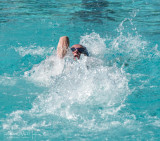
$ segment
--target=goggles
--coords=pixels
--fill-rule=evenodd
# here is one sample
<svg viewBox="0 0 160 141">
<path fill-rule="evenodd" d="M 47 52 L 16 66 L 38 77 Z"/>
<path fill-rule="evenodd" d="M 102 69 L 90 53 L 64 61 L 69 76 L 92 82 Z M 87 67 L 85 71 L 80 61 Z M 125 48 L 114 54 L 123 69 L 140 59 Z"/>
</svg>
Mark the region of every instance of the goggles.
<svg viewBox="0 0 160 141">
<path fill-rule="evenodd" d="M 85 53 L 85 50 L 87 49 L 83 48 L 76 48 L 72 47 L 71 50 L 73 53 L 76 49 L 79 53 Z"/>
</svg>

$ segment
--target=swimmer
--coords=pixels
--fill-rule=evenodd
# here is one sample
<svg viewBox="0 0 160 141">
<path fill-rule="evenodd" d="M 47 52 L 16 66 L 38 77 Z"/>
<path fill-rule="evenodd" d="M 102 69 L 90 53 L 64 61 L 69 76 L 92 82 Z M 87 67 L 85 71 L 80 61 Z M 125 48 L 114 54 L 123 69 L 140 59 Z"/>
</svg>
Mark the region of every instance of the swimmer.
<svg viewBox="0 0 160 141">
<path fill-rule="evenodd" d="M 57 48 L 57 56 L 62 59 L 63 58 L 64 58 L 68 51 L 69 45 L 69 38 L 66 36 L 62 36 L 64 37 L 60 37 L 59 42 Z M 89 56 L 88 52 L 86 48 L 86 47 L 83 46 L 79 44 L 76 44 L 72 46 L 71 49 L 72 53 L 74 57 L 74 61 L 75 60 L 77 59 L 75 58 L 80 59 L 81 54 L 84 54 L 85 56 Z"/>
</svg>

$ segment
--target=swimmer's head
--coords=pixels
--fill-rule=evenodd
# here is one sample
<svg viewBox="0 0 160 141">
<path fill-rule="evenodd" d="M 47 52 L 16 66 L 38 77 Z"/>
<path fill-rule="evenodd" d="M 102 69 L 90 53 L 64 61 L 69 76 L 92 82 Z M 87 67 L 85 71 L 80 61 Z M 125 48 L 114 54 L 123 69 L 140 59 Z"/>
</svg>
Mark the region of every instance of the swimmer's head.
<svg viewBox="0 0 160 141">
<path fill-rule="evenodd" d="M 72 45 L 71 49 L 73 56 L 74 54 L 74 59 L 77 59 L 75 58 L 79 59 L 81 54 L 83 54 L 87 56 L 88 56 L 88 53 L 86 48 L 81 45 L 78 44 L 73 46 Z"/>
</svg>

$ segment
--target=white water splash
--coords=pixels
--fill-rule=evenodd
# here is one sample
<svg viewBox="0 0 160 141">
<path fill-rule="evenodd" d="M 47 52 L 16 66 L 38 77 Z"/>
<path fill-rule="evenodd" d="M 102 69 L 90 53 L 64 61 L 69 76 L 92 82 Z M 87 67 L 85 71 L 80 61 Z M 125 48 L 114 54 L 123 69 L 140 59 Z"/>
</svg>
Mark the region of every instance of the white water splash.
<svg viewBox="0 0 160 141">
<path fill-rule="evenodd" d="M 81 37 L 80 44 L 81 44 L 87 47 L 87 48 L 89 52 L 89 54 L 91 54 L 93 56 L 98 56 L 100 57 L 104 55 L 106 50 L 106 46 L 105 41 L 107 40 L 102 38 L 96 33 L 94 32 L 88 35 L 82 36 Z"/>
<path fill-rule="evenodd" d="M 51 81 L 53 77 L 62 73 L 64 65 L 64 61 L 59 59 L 55 56 L 51 56 L 49 57 L 48 57 L 43 61 L 39 64 L 35 65 L 30 71 L 26 71 L 24 74 L 24 77 L 28 78 L 28 79 L 37 83 L 38 84 L 42 85 L 47 86 L 52 84 Z"/>
</svg>

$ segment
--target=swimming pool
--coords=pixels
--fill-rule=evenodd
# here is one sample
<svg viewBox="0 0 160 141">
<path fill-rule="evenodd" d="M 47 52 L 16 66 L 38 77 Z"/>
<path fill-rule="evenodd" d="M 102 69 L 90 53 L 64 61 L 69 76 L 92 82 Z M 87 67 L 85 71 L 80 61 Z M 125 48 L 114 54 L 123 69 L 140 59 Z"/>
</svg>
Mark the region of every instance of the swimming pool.
<svg viewBox="0 0 160 141">
<path fill-rule="evenodd" d="M 159 93 L 160 89 L 160 49 L 159 45 L 160 31 L 160 13 L 159 9 L 160 3 L 158 0 L 152 1 L 146 0 L 142 1 L 132 0 L 115 1 L 111 0 L 73 0 L 66 1 L 62 0 L 24 0 L 0 0 L 0 66 L 0 140 L 11 140 L 15 141 L 20 140 L 93 140 L 160 140 L 160 97 Z M 58 60 L 55 56 L 57 44 L 60 36 L 67 35 L 70 39 L 70 45 L 80 43 L 87 47 L 90 54 L 89 58 L 82 56 L 80 60 L 75 61 L 70 58 L 63 60 Z"/>
</svg>

